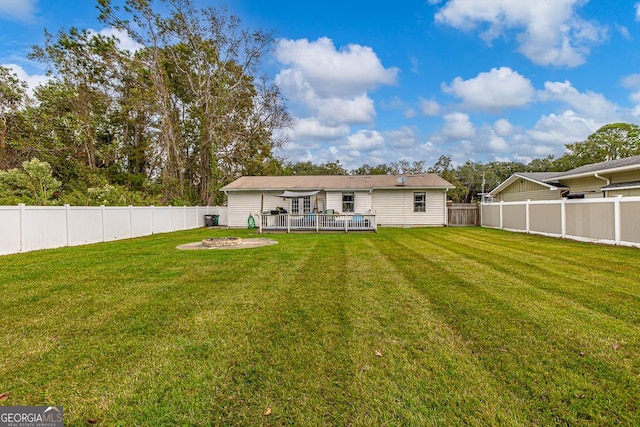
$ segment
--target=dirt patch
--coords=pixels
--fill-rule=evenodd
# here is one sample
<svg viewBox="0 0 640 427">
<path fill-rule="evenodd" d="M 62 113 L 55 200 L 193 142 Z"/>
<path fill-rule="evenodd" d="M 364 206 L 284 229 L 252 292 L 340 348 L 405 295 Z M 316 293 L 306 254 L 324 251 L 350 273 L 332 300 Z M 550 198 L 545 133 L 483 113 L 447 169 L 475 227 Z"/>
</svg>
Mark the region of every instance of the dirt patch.
<svg viewBox="0 0 640 427">
<path fill-rule="evenodd" d="M 185 244 L 177 246 L 177 249 L 182 250 L 230 250 L 254 248 L 278 244 L 278 241 L 266 238 L 244 238 L 242 239 L 235 240 L 232 245 L 228 244 L 229 239 L 223 239 L 218 242 L 221 244 L 216 244 L 215 239 L 204 239 L 208 241 L 204 245 L 203 241 Z"/>
</svg>

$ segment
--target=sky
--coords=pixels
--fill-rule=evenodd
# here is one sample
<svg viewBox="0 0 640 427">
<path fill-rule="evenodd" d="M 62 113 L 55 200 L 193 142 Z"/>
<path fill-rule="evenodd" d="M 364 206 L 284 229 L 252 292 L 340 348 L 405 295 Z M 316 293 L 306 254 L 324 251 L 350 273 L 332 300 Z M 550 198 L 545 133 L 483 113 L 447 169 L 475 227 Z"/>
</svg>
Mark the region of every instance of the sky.
<svg viewBox="0 0 640 427">
<path fill-rule="evenodd" d="M 450 155 L 455 165 L 470 161 L 516 161 L 526 163 L 535 158 L 563 155 L 565 144 L 582 141 L 605 124 L 617 122 L 640 123 L 640 2 L 633 0 L 437 0 L 382 2 L 362 1 L 232 0 L 225 4 L 249 28 L 272 31 L 276 38 L 271 51 L 265 56 L 261 69 L 279 85 L 295 124 L 284 131 L 289 141 L 277 154 L 293 162 L 308 161 L 318 164 L 337 160 L 348 169 L 402 160 L 423 161 L 430 166 L 442 155 Z M 51 32 L 74 26 L 113 35 L 113 30 L 99 25 L 94 1 L 88 0 L 0 0 L 0 64 L 9 67 L 32 87 L 46 80 L 43 65 L 26 59 L 31 45 L 42 45 L 44 28 Z M 223 4 L 212 0 L 194 0 L 200 6 Z M 123 36 L 122 46 L 134 46 Z"/>
</svg>

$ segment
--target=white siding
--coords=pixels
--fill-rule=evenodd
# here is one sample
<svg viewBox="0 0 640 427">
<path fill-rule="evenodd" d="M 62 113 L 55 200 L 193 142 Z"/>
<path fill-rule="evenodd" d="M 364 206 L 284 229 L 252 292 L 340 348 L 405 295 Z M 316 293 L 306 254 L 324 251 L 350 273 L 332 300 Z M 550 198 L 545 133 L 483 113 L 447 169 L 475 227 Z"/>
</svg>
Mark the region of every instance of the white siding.
<svg viewBox="0 0 640 427">
<path fill-rule="evenodd" d="M 342 192 L 328 192 L 326 193 L 327 201 L 326 209 L 332 209 L 337 212 L 341 212 L 342 210 Z"/>
<path fill-rule="evenodd" d="M 354 195 L 354 213 L 359 213 L 366 214 L 370 212 L 372 208 L 372 199 L 370 191 L 353 191 Z M 332 192 L 327 192 L 327 209 L 332 209 L 337 212 L 342 212 L 342 191 L 334 191 Z M 349 190 L 344 192 L 350 192 Z"/>
<path fill-rule="evenodd" d="M 246 228 L 249 215 L 259 213 L 261 208 L 262 200 L 262 196 L 264 193 L 264 202 L 263 209 L 270 210 L 278 206 L 289 210 L 289 201 L 276 197 L 277 194 L 281 194 L 283 192 L 268 192 L 244 191 L 232 191 L 228 193 L 228 226 L 238 228 Z"/>
<path fill-rule="evenodd" d="M 385 226 L 441 226 L 445 224 L 445 217 L 446 195 L 445 190 L 432 190 L 406 189 L 404 190 L 374 190 L 372 196 L 372 207 L 375 212 L 378 225 Z M 426 192 L 426 212 L 413 212 L 414 204 L 414 192 Z"/>
</svg>

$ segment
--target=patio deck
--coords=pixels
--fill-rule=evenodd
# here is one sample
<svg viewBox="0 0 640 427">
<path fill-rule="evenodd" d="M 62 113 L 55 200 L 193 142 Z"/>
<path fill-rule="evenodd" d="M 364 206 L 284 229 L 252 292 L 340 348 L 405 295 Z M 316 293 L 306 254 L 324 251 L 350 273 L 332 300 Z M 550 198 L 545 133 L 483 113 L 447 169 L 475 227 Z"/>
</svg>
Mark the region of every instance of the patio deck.
<svg viewBox="0 0 640 427">
<path fill-rule="evenodd" d="M 264 231 L 284 231 L 288 232 L 303 231 L 313 231 L 317 232 L 326 231 L 340 232 L 361 231 L 377 231 L 377 226 L 375 214 L 361 214 L 357 213 L 337 214 L 319 214 L 315 213 L 297 214 L 282 213 L 278 214 L 263 213 L 258 215 L 258 221 L 260 233 Z"/>
</svg>

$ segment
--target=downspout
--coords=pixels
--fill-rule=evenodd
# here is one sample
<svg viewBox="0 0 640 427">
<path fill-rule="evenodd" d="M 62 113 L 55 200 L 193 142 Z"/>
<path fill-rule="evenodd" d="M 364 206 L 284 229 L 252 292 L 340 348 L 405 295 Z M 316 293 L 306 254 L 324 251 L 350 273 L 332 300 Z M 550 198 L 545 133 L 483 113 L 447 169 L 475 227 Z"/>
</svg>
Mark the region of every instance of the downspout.
<svg viewBox="0 0 640 427">
<path fill-rule="evenodd" d="M 449 188 L 445 188 L 444 197 L 444 226 L 447 227 L 448 225 L 448 217 L 447 198 Z"/>
<path fill-rule="evenodd" d="M 594 177 L 598 179 L 600 179 L 606 181 L 608 187 L 611 184 L 610 179 L 599 175 L 598 173 L 594 173 Z M 606 189 L 603 193 L 603 197 L 607 198 L 606 197 Z"/>
</svg>

